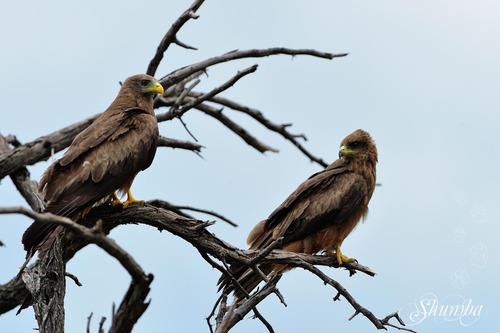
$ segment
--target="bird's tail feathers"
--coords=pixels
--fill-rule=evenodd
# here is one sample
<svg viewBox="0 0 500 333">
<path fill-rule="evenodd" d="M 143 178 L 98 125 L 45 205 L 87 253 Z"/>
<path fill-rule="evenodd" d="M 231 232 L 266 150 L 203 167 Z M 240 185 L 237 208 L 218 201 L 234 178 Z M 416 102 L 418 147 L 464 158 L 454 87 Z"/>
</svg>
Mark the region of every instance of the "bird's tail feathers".
<svg viewBox="0 0 500 333">
<path fill-rule="evenodd" d="M 35 252 L 37 247 L 44 245 L 49 245 L 50 249 L 50 242 L 49 237 L 56 228 L 58 224 L 48 223 L 44 223 L 36 221 L 30 225 L 24 233 L 22 237 L 22 241 L 24 248 L 27 252 L 27 257 L 31 255 Z"/>
<path fill-rule="evenodd" d="M 243 288 L 244 292 L 236 287 L 229 276 L 223 275 L 219 280 L 219 290 L 224 289 L 228 293 L 233 292 L 235 297 L 238 301 L 247 297 L 263 280 L 262 275 L 263 275 L 269 278 L 274 274 L 282 270 L 284 266 L 280 265 L 279 266 L 270 264 L 263 264 L 258 266 L 258 267 L 262 274 L 260 274 L 253 269 L 246 266 L 232 266 L 229 273 L 236 279 L 239 285 Z"/>
</svg>

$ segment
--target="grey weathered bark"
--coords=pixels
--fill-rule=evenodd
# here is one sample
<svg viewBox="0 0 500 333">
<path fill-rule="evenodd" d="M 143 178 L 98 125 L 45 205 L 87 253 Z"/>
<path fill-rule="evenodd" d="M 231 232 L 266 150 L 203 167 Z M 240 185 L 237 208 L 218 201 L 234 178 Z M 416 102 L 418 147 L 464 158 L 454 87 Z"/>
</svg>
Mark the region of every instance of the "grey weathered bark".
<svg viewBox="0 0 500 333">
<path fill-rule="evenodd" d="M 38 323 L 39 332 L 43 333 L 64 332 L 65 315 L 64 302 L 66 286 L 66 264 L 63 258 L 63 248 L 62 243 L 63 235 L 61 234 L 56 239 L 48 254 L 40 264 L 26 269 L 22 273 L 22 279 L 29 293 L 27 297 L 24 301 L 28 306 L 31 301 L 33 305 L 35 316 Z"/>
</svg>

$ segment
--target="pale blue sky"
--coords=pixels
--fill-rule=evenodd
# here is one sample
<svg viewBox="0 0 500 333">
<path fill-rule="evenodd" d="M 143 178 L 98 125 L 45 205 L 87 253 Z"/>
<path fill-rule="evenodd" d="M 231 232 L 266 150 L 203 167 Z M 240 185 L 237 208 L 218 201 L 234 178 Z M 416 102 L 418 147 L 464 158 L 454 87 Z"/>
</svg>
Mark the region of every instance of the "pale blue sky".
<svg viewBox="0 0 500 333">
<path fill-rule="evenodd" d="M 323 269 L 346 287 L 359 302 L 381 317 L 401 308 L 403 321 L 412 322 L 410 315 L 422 298 L 435 299 L 441 304 L 453 305 L 468 300 L 483 309 L 478 317 L 463 317 L 461 321 L 437 316 L 424 319 L 412 328 L 422 332 L 488 332 L 494 327 L 498 306 L 500 271 L 497 210 L 500 180 L 494 176 L 499 169 L 500 79 L 500 4 L 496 1 L 267 1 L 206 1 L 199 11 L 200 18 L 185 25 L 178 38 L 200 50 L 190 51 L 172 47 L 158 71 L 158 78 L 178 68 L 230 50 L 279 46 L 316 49 L 350 56 L 330 61 L 305 57 L 278 57 L 242 61 L 212 68 L 197 88 L 207 90 L 227 80 L 239 70 L 258 62 L 258 71 L 239 82 L 223 96 L 259 109 L 276 123 L 293 123 L 292 132 L 307 134 L 306 148 L 330 162 L 336 158 L 340 140 L 359 127 L 371 132 L 379 148 L 378 181 L 383 184 L 374 194 L 368 218 L 344 242 L 343 251 L 379 273 L 373 278 L 359 274 L 351 278 L 343 270 Z M 162 36 L 191 1 L 152 1 L 147 2 L 113 1 L 64 2 L 14 1 L 0 3 L 0 100 L 0 132 L 27 142 L 104 110 L 114 97 L 120 80 L 145 70 Z M 134 193 L 139 199 L 160 199 L 215 210 L 240 223 L 237 229 L 220 222 L 209 229 L 228 242 L 244 248 L 248 231 L 286 198 L 304 179 L 321 168 L 302 156 L 293 146 L 245 117 L 227 112 L 261 139 L 281 152 L 261 155 L 210 118 L 193 111 L 183 118 L 204 147 L 204 160 L 186 151 L 160 149 L 151 168 L 141 174 L 134 185 Z M 192 246 L 172 235 L 141 226 L 123 226 L 110 234 L 154 276 L 150 307 L 137 324 L 135 332 L 209 332 L 204 319 L 216 299 L 217 272 L 207 265 Z M 359 316 L 348 322 L 353 311 L 346 301 L 331 302 L 336 292 L 302 270 L 293 270 L 280 281 L 280 289 L 289 305 L 286 309 L 272 296 L 258 308 L 278 332 L 332 332 L 376 331 L 369 321 Z M 110 318 L 112 302 L 119 303 L 130 281 L 123 269 L 103 252 L 90 245 L 70 262 L 67 269 L 84 283 L 80 289 L 68 281 L 66 331 L 83 332 L 88 315 L 93 311 L 95 332 L 101 315 Z M 0 216 L 1 239 L 7 246 L 0 249 L 0 284 L 14 276 L 24 257 L 19 238 L 31 221 L 20 216 Z M 0 317 L 0 332 L 28 332 L 36 325 L 31 308 L 16 317 L 12 311 Z M 0 206 L 26 205 L 7 178 L 0 183 Z M 181 139 L 191 139 L 178 121 L 159 125 L 163 135 Z M 247 318 L 233 332 L 266 332 L 261 322 Z M 28 167 L 34 179 L 38 180 L 48 163 Z"/>
</svg>

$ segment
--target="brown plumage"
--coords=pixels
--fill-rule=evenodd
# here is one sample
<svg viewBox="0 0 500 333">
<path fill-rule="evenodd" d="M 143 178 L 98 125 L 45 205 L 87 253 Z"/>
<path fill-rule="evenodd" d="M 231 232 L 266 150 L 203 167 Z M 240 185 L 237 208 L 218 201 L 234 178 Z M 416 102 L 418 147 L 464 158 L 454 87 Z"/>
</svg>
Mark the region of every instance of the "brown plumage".
<svg viewBox="0 0 500 333">
<path fill-rule="evenodd" d="M 247 241 L 253 251 L 268 247 L 274 240 L 282 237 L 281 249 L 291 252 L 313 254 L 324 251 L 328 254 L 336 257 L 339 263 L 353 260 L 342 255 L 340 248 L 344 240 L 368 211 L 368 204 L 375 188 L 377 155 L 377 149 L 372 139 L 368 133 L 362 130 L 356 130 L 342 141 L 338 159 L 322 171 L 313 175 L 299 186 L 267 219 L 258 223 L 249 234 Z M 247 267 L 235 265 L 231 267 L 231 273 L 245 290 L 249 293 L 262 281 L 261 277 Z M 269 276 L 287 269 L 282 265 L 260 265 L 259 267 L 265 275 Z M 234 289 L 227 277 L 223 276 L 220 280 L 220 289 L 226 286 L 230 290 Z M 243 298 L 242 292 L 235 292 L 236 298 Z"/>
<path fill-rule="evenodd" d="M 158 135 L 158 127 L 153 108 L 153 97 L 164 92 L 163 87 L 152 76 L 140 74 L 126 79 L 114 101 L 89 127 L 77 135 L 61 159 L 54 162 L 44 173 L 39 184 L 39 190 L 46 204 L 45 211 L 70 218 L 76 221 L 84 215 L 97 203 L 103 200 L 116 199 L 115 191 L 128 194 L 128 199 L 123 204 L 125 206 L 136 201 L 131 194 L 130 187 L 137 173 L 150 167 L 155 154 Z M 28 257 L 43 245 L 42 249 L 46 250 L 51 244 L 49 235 L 55 233 L 56 225 L 42 223 L 35 221 L 24 233 L 22 240 Z"/>
</svg>

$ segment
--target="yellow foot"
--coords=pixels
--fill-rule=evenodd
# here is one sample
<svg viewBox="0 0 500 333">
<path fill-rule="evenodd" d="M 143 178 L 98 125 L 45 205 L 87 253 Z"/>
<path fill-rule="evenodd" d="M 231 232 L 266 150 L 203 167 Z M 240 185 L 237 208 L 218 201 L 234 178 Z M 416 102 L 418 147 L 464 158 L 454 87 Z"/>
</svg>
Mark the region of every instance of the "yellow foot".
<svg viewBox="0 0 500 333">
<path fill-rule="evenodd" d="M 337 259 L 339 263 L 339 265 L 342 265 L 344 263 L 356 262 L 358 261 L 354 258 L 350 258 L 344 255 L 340 255 L 340 260 L 338 255 L 337 258 Z"/>
<path fill-rule="evenodd" d="M 111 204 L 113 207 L 122 206 L 123 204 L 115 193 L 114 192 L 112 196 L 113 198 L 113 199 L 111 203 Z"/>
<path fill-rule="evenodd" d="M 135 203 L 143 205 L 144 204 L 144 200 L 136 200 L 133 196 L 131 190 L 129 189 L 127 193 L 127 200 L 122 203 L 124 209 L 125 208 L 129 205 Z"/>
<path fill-rule="evenodd" d="M 340 246 L 337 246 L 337 247 L 335 252 L 337 261 L 340 267 L 343 263 L 356 262 L 357 262 L 357 260 L 353 258 L 350 258 L 342 254 L 341 249 L 340 251 Z"/>
</svg>

